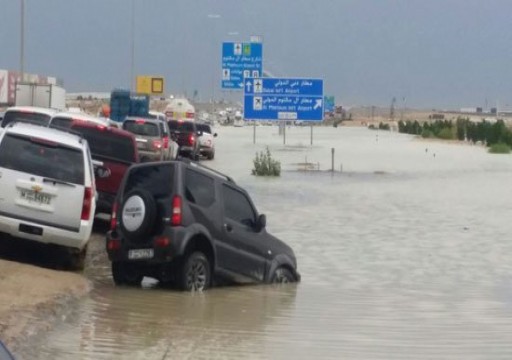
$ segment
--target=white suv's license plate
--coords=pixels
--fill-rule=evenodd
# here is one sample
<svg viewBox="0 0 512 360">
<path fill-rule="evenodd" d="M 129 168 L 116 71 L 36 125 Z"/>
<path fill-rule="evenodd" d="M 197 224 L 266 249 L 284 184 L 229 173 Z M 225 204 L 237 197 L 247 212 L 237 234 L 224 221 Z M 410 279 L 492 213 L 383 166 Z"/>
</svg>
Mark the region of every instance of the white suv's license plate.
<svg viewBox="0 0 512 360">
<path fill-rule="evenodd" d="M 20 194 L 21 198 L 30 202 L 33 202 L 41 204 L 49 205 L 51 200 L 51 196 L 50 195 L 37 192 L 30 190 L 21 190 Z"/>
<path fill-rule="evenodd" d="M 152 249 L 135 249 L 133 250 L 129 250 L 128 254 L 128 258 L 133 260 L 140 259 L 146 259 L 153 258 L 154 254 L 154 250 Z"/>
</svg>

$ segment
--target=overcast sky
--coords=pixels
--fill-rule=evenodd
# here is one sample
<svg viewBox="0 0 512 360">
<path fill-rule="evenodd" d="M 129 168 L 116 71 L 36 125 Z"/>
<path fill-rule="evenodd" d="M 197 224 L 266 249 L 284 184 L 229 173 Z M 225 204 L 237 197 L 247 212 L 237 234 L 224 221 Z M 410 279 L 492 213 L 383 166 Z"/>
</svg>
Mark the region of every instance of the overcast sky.
<svg viewBox="0 0 512 360">
<path fill-rule="evenodd" d="M 201 98 L 210 97 L 213 73 L 216 97 L 222 96 L 220 89 L 221 41 L 247 41 L 253 33 L 264 37 L 264 68 L 276 76 L 324 78 L 325 92 L 336 96 L 336 102 L 348 105 L 368 105 L 389 106 L 394 96 L 401 103 L 405 97 L 407 106 L 449 108 L 492 105 L 512 103 L 512 0 L 135 0 L 135 73 L 165 76 L 167 92 L 177 93 L 185 91 L 190 95 L 197 89 Z M 26 71 L 62 78 L 68 92 L 83 91 L 109 91 L 114 87 L 128 87 L 130 83 L 131 0 L 26 0 Z M 19 0 L 0 0 L 0 69 L 19 70 L 20 21 Z M 208 14 L 219 14 L 216 19 Z"/>
</svg>

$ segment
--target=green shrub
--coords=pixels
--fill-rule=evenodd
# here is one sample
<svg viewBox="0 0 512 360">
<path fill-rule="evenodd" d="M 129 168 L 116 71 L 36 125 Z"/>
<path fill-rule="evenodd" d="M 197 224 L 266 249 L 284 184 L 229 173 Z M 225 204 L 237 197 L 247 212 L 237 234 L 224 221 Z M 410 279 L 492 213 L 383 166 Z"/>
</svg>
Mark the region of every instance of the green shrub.
<svg viewBox="0 0 512 360">
<path fill-rule="evenodd" d="M 424 129 L 421 134 L 422 138 L 433 138 L 434 136 L 433 132 L 431 130 L 425 129 Z"/>
<path fill-rule="evenodd" d="M 437 135 L 438 138 L 445 140 L 450 140 L 454 139 L 454 135 L 451 127 L 446 127 L 442 129 L 441 129 L 439 133 Z"/>
<path fill-rule="evenodd" d="M 381 130 L 385 130 L 389 131 L 390 130 L 390 126 L 389 124 L 385 124 L 381 122 L 380 124 L 379 122 L 379 129 Z"/>
<path fill-rule="evenodd" d="M 252 171 L 252 175 L 261 176 L 280 176 L 281 166 L 280 162 L 276 160 L 272 159 L 268 146 L 265 151 L 266 152 L 262 151 L 258 154 L 257 152 L 255 158 L 253 161 L 254 165 L 254 169 Z"/>
<path fill-rule="evenodd" d="M 489 151 L 490 153 L 499 154 L 508 154 L 512 151 L 511 150 L 510 146 L 504 143 L 495 143 L 490 146 Z"/>
</svg>

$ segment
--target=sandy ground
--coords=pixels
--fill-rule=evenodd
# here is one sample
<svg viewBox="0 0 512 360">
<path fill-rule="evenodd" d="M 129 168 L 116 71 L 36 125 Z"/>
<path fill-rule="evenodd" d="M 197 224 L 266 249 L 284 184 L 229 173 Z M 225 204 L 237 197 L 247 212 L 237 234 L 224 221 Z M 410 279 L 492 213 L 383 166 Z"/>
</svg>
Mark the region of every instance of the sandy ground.
<svg viewBox="0 0 512 360">
<path fill-rule="evenodd" d="M 39 267 L 4 260 L 0 260 L 0 338 L 8 347 L 12 348 L 26 336 L 36 331 L 45 330 L 35 328 L 35 323 L 42 323 L 51 324 L 51 318 L 56 316 L 57 309 L 68 300 L 86 294 L 92 286 L 87 279 L 78 273 L 51 270 Z M 36 322 L 32 320 L 43 317 L 50 321 Z"/>
</svg>

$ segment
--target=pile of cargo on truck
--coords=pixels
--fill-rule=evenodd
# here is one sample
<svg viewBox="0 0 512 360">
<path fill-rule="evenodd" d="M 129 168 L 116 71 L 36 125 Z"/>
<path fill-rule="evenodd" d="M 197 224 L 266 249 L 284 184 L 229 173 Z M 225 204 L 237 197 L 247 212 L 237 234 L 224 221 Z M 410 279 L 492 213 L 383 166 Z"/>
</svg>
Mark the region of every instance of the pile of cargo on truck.
<svg viewBox="0 0 512 360">
<path fill-rule="evenodd" d="M 133 93 L 128 90 L 120 89 L 116 89 L 111 92 L 110 105 L 110 118 L 115 121 L 122 122 L 129 116 L 149 117 L 149 110 L 150 100 L 148 95 L 145 95 Z"/>
</svg>

